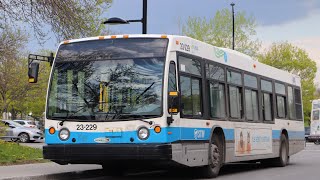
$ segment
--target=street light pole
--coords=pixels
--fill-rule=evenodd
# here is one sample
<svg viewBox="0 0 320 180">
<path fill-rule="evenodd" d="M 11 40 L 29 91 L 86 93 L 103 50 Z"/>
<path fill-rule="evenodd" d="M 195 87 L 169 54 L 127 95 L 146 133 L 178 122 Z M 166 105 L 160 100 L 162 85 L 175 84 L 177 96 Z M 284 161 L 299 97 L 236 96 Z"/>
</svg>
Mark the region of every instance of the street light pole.
<svg viewBox="0 0 320 180">
<path fill-rule="evenodd" d="M 234 50 L 235 43 L 234 34 L 235 29 L 233 28 L 235 27 L 234 22 L 234 5 L 236 5 L 232 2 L 230 5 L 232 6 L 232 25 L 233 23 L 232 28 L 233 26 L 232 35 L 232 39 L 233 37 L 232 44 L 232 49 Z"/>
<path fill-rule="evenodd" d="M 130 20 L 126 20 L 116 17 L 109 18 L 109 19 L 103 22 L 103 24 L 108 24 L 112 25 L 121 24 L 129 24 L 131 22 L 141 22 L 142 24 L 142 34 L 147 34 L 147 0 L 143 0 L 143 8 L 142 19 Z"/>
<path fill-rule="evenodd" d="M 142 34 L 147 34 L 147 0 L 143 0 L 143 11 L 142 26 Z"/>
</svg>

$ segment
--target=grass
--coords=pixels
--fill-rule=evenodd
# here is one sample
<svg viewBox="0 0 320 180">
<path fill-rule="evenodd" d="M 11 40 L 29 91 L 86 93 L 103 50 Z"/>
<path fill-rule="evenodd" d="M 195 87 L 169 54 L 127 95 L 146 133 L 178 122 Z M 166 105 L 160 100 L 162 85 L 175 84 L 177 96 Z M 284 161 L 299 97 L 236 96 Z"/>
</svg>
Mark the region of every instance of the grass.
<svg viewBox="0 0 320 180">
<path fill-rule="evenodd" d="M 33 163 L 48 162 L 48 161 L 43 159 L 42 150 L 40 149 L 23 146 L 19 145 L 18 143 L 10 142 L 5 142 L 0 140 L 0 166 L 3 165 L 7 165 L 24 164 Z"/>
</svg>

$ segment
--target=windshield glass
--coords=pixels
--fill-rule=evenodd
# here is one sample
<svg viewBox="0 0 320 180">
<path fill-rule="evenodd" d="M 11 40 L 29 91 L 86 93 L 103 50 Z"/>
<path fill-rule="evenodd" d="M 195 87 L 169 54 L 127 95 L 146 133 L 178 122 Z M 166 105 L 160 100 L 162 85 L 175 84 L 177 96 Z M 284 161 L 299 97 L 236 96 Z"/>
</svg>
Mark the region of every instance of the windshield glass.
<svg viewBox="0 0 320 180">
<path fill-rule="evenodd" d="M 90 42 L 62 45 L 59 50 L 54 67 L 49 93 L 47 116 L 48 119 L 79 120 L 88 120 L 109 121 L 151 117 L 160 116 L 162 111 L 162 83 L 166 49 L 167 43 L 167 39 L 124 39 L 118 40 L 102 40 Z"/>
</svg>

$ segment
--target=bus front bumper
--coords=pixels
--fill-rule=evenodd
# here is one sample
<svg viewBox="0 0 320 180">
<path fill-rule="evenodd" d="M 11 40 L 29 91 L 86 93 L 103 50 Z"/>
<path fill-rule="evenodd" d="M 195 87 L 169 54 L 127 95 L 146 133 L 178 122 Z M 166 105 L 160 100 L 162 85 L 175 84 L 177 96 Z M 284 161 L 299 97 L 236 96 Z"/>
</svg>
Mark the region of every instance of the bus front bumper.
<svg viewBox="0 0 320 180">
<path fill-rule="evenodd" d="M 77 164 L 82 163 L 88 163 L 97 164 L 102 163 L 106 161 L 123 160 L 172 160 L 172 149 L 171 144 L 62 144 L 58 145 L 56 144 L 54 145 L 47 145 L 43 147 L 43 153 L 44 159 L 48 159 L 55 162 L 62 164 L 73 163 Z"/>
</svg>

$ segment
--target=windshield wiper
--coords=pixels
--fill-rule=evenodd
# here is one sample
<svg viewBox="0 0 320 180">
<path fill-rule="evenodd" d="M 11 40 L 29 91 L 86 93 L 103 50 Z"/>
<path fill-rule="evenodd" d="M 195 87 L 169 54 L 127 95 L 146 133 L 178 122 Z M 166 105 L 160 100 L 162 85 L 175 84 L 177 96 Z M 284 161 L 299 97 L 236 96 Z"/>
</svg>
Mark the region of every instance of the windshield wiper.
<svg viewBox="0 0 320 180">
<path fill-rule="evenodd" d="M 142 119 L 142 118 L 146 118 L 146 116 L 144 115 L 128 114 L 126 115 L 119 114 L 118 118 L 119 117 L 125 117 L 130 118 L 131 117 L 135 119 L 133 120 L 138 120 L 149 124 L 150 125 L 154 125 L 155 124 L 154 121 L 150 121 Z"/>
<path fill-rule="evenodd" d="M 63 126 L 63 123 L 68 119 L 73 116 L 77 113 L 86 108 L 86 107 L 90 107 L 88 106 L 84 106 L 75 112 L 69 115 L 68 114 L 67 112 L 67 116 L 60 122 L 59 123 L 60 126 Z"/>
<path fill-rule="evenodd" d="M 145 89 L 136 99 L 136 102 L 138 102 L 139 98 L 151 88 L 155 83 L 154 81 L 150 86 Z"/>
</svg>

